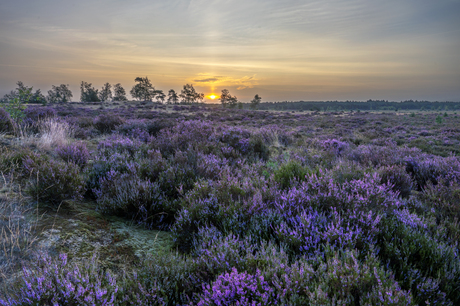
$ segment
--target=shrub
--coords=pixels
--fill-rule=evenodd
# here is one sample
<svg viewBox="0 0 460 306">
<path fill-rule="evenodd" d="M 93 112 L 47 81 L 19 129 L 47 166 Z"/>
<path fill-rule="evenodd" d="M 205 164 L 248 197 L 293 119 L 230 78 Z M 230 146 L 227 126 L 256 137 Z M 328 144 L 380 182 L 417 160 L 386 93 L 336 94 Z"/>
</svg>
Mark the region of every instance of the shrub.
<svg viewBox="0 0 460 306">
<path fill-rule="evenodd" d="M 378 258 L 371 254 L 367 256 L 363 262 L 359 262 L 357 253 L 353 251 L 345 251 L 340 254 L 337 253 L 326 261 L 328 263 L 322 263 L 316 272 L 318 278 L 317 285 L 307 289 L 310 303 L 314 305 L 327 305 L 336 301 L 346 305 L 413 305 L 412 296 L 408 291 L 402 290 L 398 283 L 394 281 L 393 276 L 385 271 L 380 265 Z"/>
<path fill-rule="evenodd" d="M 150 139 L 150 137 L 147 125 L 145 121 L 143 120 L 131 120 L 122 124 L 117 127 L 117 131 L 123 135 L 133 138 L 137 138 L 141 141 L 148 142 Z"/>
<path fill-rule="evenodd" d="M 418 196 L 433 209 L 434 214 L 438 220 L 448 219 L 449 220 L 460 220 L 460 181 L 455 179 L 449 180 L 443 178 L 439 178 L 439 182 L 436 186 L 429 182 L 426 186 L 423 193 Z"/>
<path fill-rule="evenodd" d="M 127 137 L 120 135 L 111 135 L 106 139 L 99 142 L 98 147 L 98 154 L 109 157 L 116 153 L 123 154 L 127 154 L 131 157 L 127 159 L 131 159 L 137 152 L 141 152 L 147 147 L 138 140 L 136 139 L 133 140 Z"/>
<path fill-rule="evenodd" d="M 407 173 L 403 167 L 394 165 L 395 166 L 390 166 L 379 168 L 378 172 L 381 178 L 381 184 L 388 184 L 392 185 L 392 190 L 400 194 L 401 197 L 406 198 L 410 196 L 413 185 L 411 176 Z"/>
<path fill-rule="evenodd" d="M 151 143 L 152 148 L 160 151 L 165 156 L 171 156 L 178 150 L 185 151 L 190 147 L 197 151 L 207 154 L 214 152 L 218 147 L 218 140 L 213 137 L 214 132 L 214 128 L 211 124 L 200 121 L 185 121 L 173 127 L 161 129 Z"/>
<path fill-rule="evenodd" d="M 81 142 L 63 146 L 61 146 L 56 149 L 56 153 L 66 162 L 71 162 L 83 168 L 86 164 L 90 156 L 85 144 L 86 143 Z"/>
<path fill-rule="evenodd" d="M 29 107 L 24 110 L 25 117 L 24 121 L 26 122 L 24 123 L 32 124 L 39 121 L 47 119 L 55 118 L 57 114 L 55 109 L 54 109 L 50 107 L 46 107 L 40 106 L 42 107 L 32 106 L 34 107 Z"/>
<path fill-rule="evenodd" d="M 123 123 L 123 120 L 119 116 L 111 114 L 104 114 L 97 116 L 94 120 L 94 125 L 98 131 L 99 130 L 102 133 L 108 133 L 115 129 L 115 128 Z"/>
<path fill-rule="evenodd" d="M 13 130 L 13 124 L 9 114 L 4 108 L 0 107 L 0 133 L 5 132 L 12 132 Z"/>
<path fill-rule="evenodd" d="M 212 305 L 228 305 L 232 304 L 239 305 L 252 305 L 256 306 L 268 305 L 274 302 L 274 290 L 267 282 L 258 270 L 255 275 L 251 275 L 245 272 L 239 273 L 236 268 L 233 268 L 231 272 L 220 275 L 217 278 L 212 284 L 203 285 L 203 292 L 197 305 L 199 306 Z"/>
<path fill-rule="evenodd" d="M 396 210 L 394 212 L 382 220 L 376 246 L 380 249 L 379 258 L 388 264 L 402 288 L 412 292 L 416 303 L 423 304 L 427 296 L 431 296 L 436 300 L 428 299 L 430 303 L 441 302 L 447 304 L 449 299 L 454 305 L 460 303 L 460 298 L 458 294 L 460 287 L 458 280 L 460 276 L 460 259 L 458 253 L 450 246 L 438 241 L 427 232 L 425 224 L 415 215 L 406 210 L 400 212 Z M 444 301 L 435 301 L 441 296 L 447 297 Z M 427 286 L 431 287 L 429 292 L 424 292 Z M 433 283 L 433 279 L 440 282 Z"/>
<path fill-rule="evenodd" d="M 274 179 L 279 185 L 283 189 L 288 189 L 291 185 L 291 181 L 295 180 L 299 182 L 306 180 L 306 175 L 311 173 L 308 168 L 303 166 L 299 163 L 295 161 L 291 161 L 281 165 L 278 169 L 274 171 Z"/>
<path fill-rule="evenodd" d="M 337 156 L 342 156 L 347 149 L 348 149 L 349 145 L 348 143 L 335 139 L 329 139 L 320 142 L 321 147 L 326 151 L 331 153 Z"/>
<path fill-rule="evenodd" d="M 0 299 L 0 305 L 58 305 L 115 305 L 118 288 L 116 277 L 109 272 L 103 272 L 95 263 L 95 259 L 84 265 L 68 264 L 66 254 L 61 254 L 56 262 L 47 256 L 41 258 L 38 265 L 33 270 L 24 268 L 23 285 L 19 287 L 16 293 L 5 300 Z"/>
<path fill-rule="evenodd" d="M 80 174 L 80 170 L 78 166 L 72 163 L 66 163 L 50 160 L 48 161 L 38 155 L 24 159 L 24 167 L 30 178 L 26 191 L 34 198 L 54 204 L 58 204 L 63 200 L 70 198 L 75 199 L 81 199 L 83 194 L 85 191 L 85 182 Z"/>
<path fill-rule="evenodd" d="M 406 167 L 406 171 L 413 179 L 416 182 L 418 190 L 423 190 L 428 182 L 434 185 L 438 185 L 438 179 L 441 178 L 449 179 L 450 182 L 452 179 L 460 180 L 460 163 L 457 157 L 449 157 L 445 158 L 436 156 L 422 156 L 418 158 L 407 157 L 405 161 Z"/>
</svg>

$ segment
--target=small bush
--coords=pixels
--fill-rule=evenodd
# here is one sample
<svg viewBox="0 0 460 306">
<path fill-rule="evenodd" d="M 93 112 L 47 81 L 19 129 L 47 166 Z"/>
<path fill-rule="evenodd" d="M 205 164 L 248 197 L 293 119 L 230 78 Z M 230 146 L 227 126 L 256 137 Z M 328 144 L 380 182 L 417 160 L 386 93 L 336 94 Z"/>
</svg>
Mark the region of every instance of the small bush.
<svg viewBox="0 0 460 306">
<path fill-rule="evenodd" d="M 231 272 L 220 275 L 217 278 L 212 284 L 203 285 L 203 293 L 200 300 L 197 305 L 199 306 L 226 305 L 234 304 L 239 305 L 268 305 L 275 302 L 274 290 L 267 282 L 258 270 L 254 276 L 244 272 L 239 273 L 236 268 L 233 268 Z"/>
<path fill-rule="evenodd" d="M 102 133 L 108 133 L 115 129 L 115 128 L 123 123 L 123 119 L 118 116 L 109 114 L 104 114 L 97 116 L 94 120 L 94 125 L 98 131 L 99 130 Z"/>
<path fill-rule="evenodd" d="M 306 175 L 311 173 L 308 168 L 303 166 L 299 163 L 295 161 L 291 161 L 281 165 L 278 169 L 274 171 L 274 179 L 279 185 L 283 189 L 287 189 L 291 186 L 291 182 L 294 180 L 300 182 L 306 180 Z"/>
<path fill-rule="evenodd" d="M 401 197 L 406 198 L 410 196 L 412 188 L 413 188 L 413 184 L 411 176 L 407 173 L 403 167 L 394 165 L 396 166 L 390 166 L 379 168 L 378 172 L 381 178 L 381 184 L 389 184 L 393 185 L 392 190 L 399 193 Z"/>
<path fill-rule="evenodd" d="M 42 107 L 32 106 L 34 107 L 29 107 L 24 110 L 25 118 L 24 120 L 26 124 L 27 123 L 31 124 L 42 120 L 48 119 L 55 118 L 57 114 L 56 110 L 50 107 L 46 107 L 40 106 Z"/>
<path fill-rule="evenodd" d="M 53 204 L 58 204 L 63 200 L 71 198 L 74 199 L 81 199 L 83 194 L 85 191 L 85 182 L 80 173 L 80 168 L 76 165 L 72 163 L 66 163 L 50 160 L 48 161 L 38 155 L 32 158 L 28 157 L 23 163 L 30 179 L 26 190 L 33 198 L 42 201 L 49 202 Z"/>
<path fill-rule="evenodd" d="M 12 122 L 9 114 L 4 108 L 0 107 L 0 133 L 5 132 L 12 132 L 13 130 L 13 124 Z"/>
<path fill-rule="evenodd" d="M 64 146 L 61 146 L 56 149 L 56 153 L 66 162 L 71 162 L 83 168 L 86 164 L 90 156 L 85 144 L 82 142 L 78 142 L 80 143 L 76 143 Z"/>
<path fill-rule="evenodd" d="M 115 305 L 118 288 L 115 276 L 108 272 L 103 272 L 96 264 L 94 259 L 88 264 L 82 265 L 68 264 L 66 254 L 61 254 L 57 261 L 46 256 L 41 258 L 37 266 L 33 269 L 24 269 L 23 284 L 17 288 L 16 294 L 9 297 L 5 300 L 0 299 L 0 305 L 10 306 L 17 305 L 107 305 Z"/>
</svg>

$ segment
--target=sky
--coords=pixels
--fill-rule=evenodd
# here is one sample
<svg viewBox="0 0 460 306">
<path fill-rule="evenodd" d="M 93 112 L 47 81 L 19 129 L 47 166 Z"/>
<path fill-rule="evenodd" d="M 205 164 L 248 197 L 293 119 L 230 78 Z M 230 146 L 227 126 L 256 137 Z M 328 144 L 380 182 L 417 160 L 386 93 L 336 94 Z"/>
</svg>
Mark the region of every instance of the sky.
<svg viewBox="0 0 460 306">
<path fill-rule="evenodd" d="M 128 93 L 137 77 L 148 77 L 156 88 L 168 92 L 170 88 L 179 92 L 184 84 L 193 84 L 197 92 L 220 95 L 222 89 L 227 89 L 242 102 L 248 102 L 258 93 L 264 101 L 286 101 L 355 100 L 380 99 L 396 101 L 407 100 L 460 101 L 460 0 L 277 0 L 169 0 L 165 1 L 145 0 L 82 0 L 78 1 L 56 0 L 0 0 L 0 97 L 15 88 L 17 80 L 46 93 L 52 85 L 69 84 L 75 101 L 80 100 L 79 87 L 82 80 L 100 89 L 104 83 L 121 83 Z"/>
</svg>

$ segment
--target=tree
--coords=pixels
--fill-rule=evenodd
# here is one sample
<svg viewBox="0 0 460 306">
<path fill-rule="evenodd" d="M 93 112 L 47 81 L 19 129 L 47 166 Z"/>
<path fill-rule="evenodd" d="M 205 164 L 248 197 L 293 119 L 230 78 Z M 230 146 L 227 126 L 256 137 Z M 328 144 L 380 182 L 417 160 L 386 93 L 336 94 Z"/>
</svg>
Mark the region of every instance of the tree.
<svg viewBox="0 0 460 306">
<path fill-rule="evenodd" d="M 11 92 L 12 95 L 5 95 L 6 98 L 8 96 L 8 100 L 3 100 L 4 104 L 3 106 L 13 120 L 17 123 L 21 123 L 25 115 L 23 111 L 26 107 L 24 103 L 29 101 L 32 96 L 32 87 L 28 87 L 24 86 L 22 82 L 18 81 L 18 88 L 14 91 Z"/>
<path fill-rule="evenodd" d="M 198 101 L 202 101 L 204 98 L 204 93 L 197 93 L 194 88 L 192 84 L 188 84 L 184 85 L 182 90 L 181 91 L 180 97 L 181 97 L 183 102 L 188 103 L 193 103 Z"/>
<path fill-rule="evenodd" d="M 73 97 L 72 93 L 68 87 L 70 86 L 68 85 L 62 84 L 58 86 L 56 86 L 52 85 L 52 89 L 48 91 L 48 95 L 47 98 L 48 102 L 52 103 L 61 102 L 69 102 L 71 98 L 72 97 Z"/>
<path fill-rule="evenodd" d="M 177 104 L 179 100 L 179 98 L 176 92 L 172 89 L 170 89 L 168 93 L 168 98 L 167 103 L 170 104 Z"/>
<path fill-rule="evenodd" d="M 257 93 L 252 100 L 250 102 L 251 104 L 250 105 L 252 109 L 257 109 L 261 101 L 261 98 Z"/>
<path fill-rule="evenodd" d="M 19 98 L 21 103 L 39 103 L 46 104 L 46 100 L 39 88 L 35 93 L 32 93 L 33 87 L 29 87 L 24 85 L 23 81 L 18 81 L 17 84 L 18 87 L 16 89 L 11 91 L 10 94 L 5 94 L 3 98 L 0 100 L 3 102 L 9 102 L 15 99 L 15 98 Z M 25 95 L 24 93 L 29 91 L 30 95 Z"/>
<path fill-rule="evenodd" d="M 238 101 L 236 96 L 232 96 L 227 89 L 223 89 L 220 98 L 221 104 L 222 102 L 223 107 L 226 107 L 227 105 L 232 108 L 236 106 L 238 102 Z"/>
<path fill-rule="evenodd" d="M 121 85 L 122 84 L 118 83 L 114 85 L 114 94 L 113 101 L 127 101 L 126 95 L 126 91 L 125 90 Z"/>
<path fill-rule="evenodd" d="M 99 99 L 103 102 L 110 101 L 112 98 L 111 84 L 109 84 L 108 82 L 104 84 L 100 92 L 99 93 Z"/>
<path fill-rule="evenodd" d="M 140 101 L 150 101 L 156 96 L 156 92 L 155 89 L 152 84 L 148 78 L 148 77 L 143 78 L 141 77 L 137 77 L 134 81 L 139 83 L 135 85 L 134 85 L 130 92 L 130 93 L 133 97 L 134 98 L 139 100 Z"/>
<path fill-rule="evenodd" d="M 166 97 L 166 96 L 162 90 L 158 90 L 156 91 L 156 95 L 155 97 L 158 103 L 159 102 L 164 103 L 164 101 Z"/>
<path fill-rule="evenodd" d="M 93 87 L 91 83 L 89 83 L 82 81 L 81 84 L 80 88 L 81 90 L 81 95 L 80 100 L 83 102 L 100 102 L 100 100 L 98 96 L 98 90 Z"/>
</svg>

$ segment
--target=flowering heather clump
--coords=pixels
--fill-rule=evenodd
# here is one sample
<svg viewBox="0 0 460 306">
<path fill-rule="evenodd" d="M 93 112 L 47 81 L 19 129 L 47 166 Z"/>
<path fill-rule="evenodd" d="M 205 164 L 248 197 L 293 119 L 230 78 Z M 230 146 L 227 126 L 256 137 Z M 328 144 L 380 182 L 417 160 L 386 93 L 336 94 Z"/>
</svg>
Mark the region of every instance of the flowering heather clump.
<svg viewBox="0 0 460 306">
<path fill-rule="evenodd" d="M 434 156 L 422 156 L 423 158 L 414 158 L 410 157 L 406 159 L 406 170 L 416 182 L 418 190 L 423 190 L 428 182 L 434 185 L 438 185 L 438 178 L 440 177 L 460 180 L 460 160 L 456 157 L 448 157 L 446 158 Z"/>
<path fill-rule="evenodd" d="M 124 215 L 130 215 L 139 219 L 146 219 L 157 213 L 165 213 L 161 205 L 164 203 L 162 197 L 161 190 L 159 190 L 158 184 L 154 184 L 147 180 L 141 180 L 137 174 L 138 169 L 138 165 L 131 163 L 127 165 L 127 171 L 122 173 L 112 169 L 99 179 L 99 188 L 93 190 L 97 200 L 97 208 L 106 213 L 112 213 Z M 161 219 L 165 215 L 161 214 L 157 217 Z"/>
<path fill-rule="evenodd" d="M 25 118 L 25 122 L 31 124 L 37 122 L 41 120 L 48 119 L 56 117 L 57 113 L 56 113 L 55 109 L 54 109 L 50 107 L 40 107 L 33 106 L 29 107 L 24 110 Z"/>
<path fill-rule="evenodd" d="M 460 284 L 458 280 L 460 277 L 460 260 L 458 252 L 453 248 L 444 242 L 438 240 L 430 235 L 418 218 L 406 212 L 389 214 L 381 223 L 376 245 L 380 249 L 379 253 L 379 257 L 383 262 L 387 262 L 403 289 L 411 291 L 417 303 L 424 303 L 423 297 L 428 293 L 422 291 L 426 287 L 425 283 L 431 278 L 439 280 L 439 287 L 437 291 L 446 297 L 446 302 L 449 300 L 455 305 L 460 302 L 460 297 L 458 293 L 460 289 Z"/>
<path fill-rule="evenodd" d="M 343 305 L 412 305 L 412 297 L 410 292 L 401 289 L 398 283 L 394 280 L 393 276 L 380 267 L 379 259 L 371 254 L 367 256 L 363 262 L 358 260 L 356 251 L 345 251 L 341 254 L 336 254 L 325 263 L 321 264 L 317 272 L 318 284 L 309 290 L 308 296 L 311 304 L 316 305 L 330 305 L 333 300 Z"/>
<path fill-rule="evenodd" d="M 400 193 L 401 197 L 406 198 L 410 196 L 413 185 L 411 176 L 407 173 L 403 167 L 394 165 L 395 166 L 388 166 L 380 168 L 378 171 L 381 178 L 381 184 L 389 184 L 393 186 L 392 189 L 395 192 Z"/>
<path fill-rule="evenodd" d="M 147 142 L 150 140 L 150 136 L 146 122 L 143 120 L 130 120 L 117 127 L 117 131 L 122 134 L 131 138 L 139 139 L 140 141 Z"/>
<path fill-rule="evenodd" d="M 59 204 L 63 200 L 70 198 L 75 199 L 81 199 L 83 194 L 85 191 L 85 182 L 83 178 L 80 174 L 80 168 L 76 165 L 72 163 L 65 163 L 51 160 L 47 161 L 38 155 L 33 157 L 34 158 L 29 157 L 23 161 L 25 170 L 30 178 L 27 188 L 27 192 L 35 199 L 48 202 L 55 204 Z"/>
<path fill-rule="evenodd" d="M 85 144 L 86 143 L 80 142 L 72 144 L 58 147 L 55 152 L 66 162 L 71 162 L 83 168 L 86 164 L 90 156 Z"/>
<path fill-rule="evenodd" d="M 13 125 L 10 116 L 6 111 L 4 108 L 0 107 L 0 133 L 5 132 L 11 132 L 13 129 Z"/>
<path fill-rule="evenodd" d="M 301 183 L 299 186 L 289 189 L 280 200 L 275 203 L 276 208 L 287 213 L 297 213 L 308 207 L 317 207 L 323 210 L 329 210 L 333 207 L 341 211 L 352 210 L 356 209 L 362 211 L 375 211 L 373 212 L 385 211 L 390 208 L 398 207 L 402 205 L 396 194 L 391 189 L 391 185 L 380 185 L 380 177 L 376 174 L 365 174 L 362 180 L 353 180 L 339 184 L 335 182 L 331 176 L 330 171 L 323 172 L 320 169 L 320 175 L 313 174 L 307 177 L 306 181 Z"/>
<path fill-rule="evenodd" d="M 176 150 L 186 151 L 190 146 L 196 150 L 208 154 L 216 150 L 218 144 L 213 138 L 215 128 L 211 124 L 200 121 L 184 121 L 173 127 L 169 128 L 161 129 L 157 135 L 152 141 L 151 144 L 152 148 L 160 151 L 163 155 L 168 156 L 173 155 Z"/>
<path fill-rule="evenodd" d="M 23 278 L 24 286 L 19 287 L 14 297 L 10 297 L 5 300 L 0 299 L 0 305 L 10 306 L 19 305 L 115 305 L 118 288 L 115 277 L 109 272 L 102 272 L 95 264 L 95 258 L 88 264 L 80 266 L 75 264 L 68 264 L 66 254 L 61 254 L 56 262 L 46 256 L 41 259 L 37 269 L 31 270 L 25 267 L 23 271 L 24 275 Z"/>
<path fill-rule="evenodd" d="M 349 145 L 348 143 L 335 139 L 329 139 L 321 142 L 320 144 L 325 151 L 332 153 L 337 156 L 342 156 L 347 149 L 348 149 Z"/>
<path fill-rule="evenodd" d="M 231 273 L 226 273 L 220 276 L 210 285 L 203 285 L 203 293 L 200 300 L 197 305 L 199 306 L 212 305 L 252 305 L 257 306 L 268 305 L 274 302 L 274 289 L 269 286 L 259 271 L 254 275 L 247 274 L 246 272 L 238 273 L 237 269 L 233 268 Z"/>
<path fill-rule="evenodd" d="M 460 220 L 460 180 L 454 179 L 450 180 L 442 178 L 439 178 L 436 186 L 431 183 L 427 184 L 423 193 L 421 193 L 419 197 L 427 204 L 434 209 L 434 214 L 439 220 L 444 219 L 454 220 L 455 219 Z"/>
<path fill-rule="evenodd" d="M 118 153 L 122 154 L 126 153 L 132 156 L 140 149 L 142 143 L 135 139 L 133 140 L 125 136 L 119 135 L 113 135 L 104 140 L 100 141 L 98 145 L 98 149 L 99 153 L 106 156 L 110 156 L 114 154 L 114 153 Z"/>
<path fill-rule="evenodd" d="M 115 129 L 115 128 L 123 123 L 123 119 L 116 115 L 105 114 L 101 114 L 103 115 L 100 115 L 94 119 L 94 126 L 102 133 L 108 133 Z"/>
</svg>

